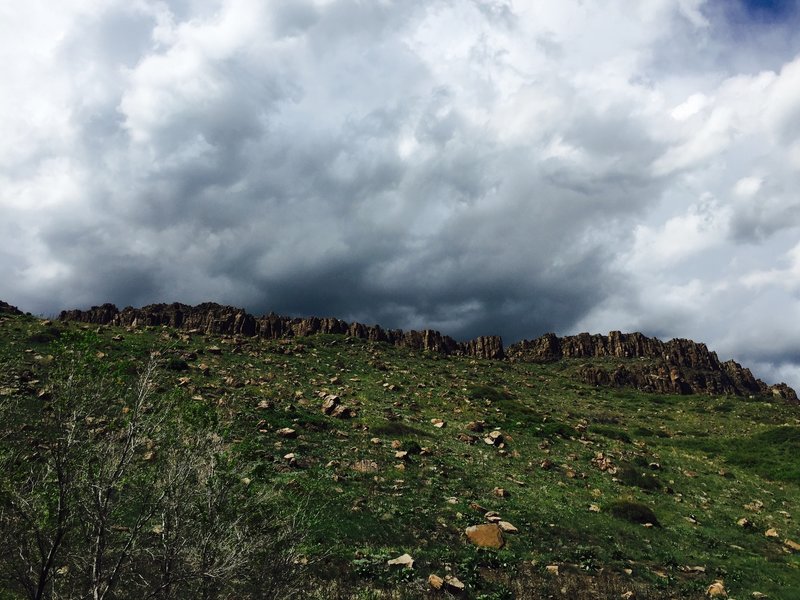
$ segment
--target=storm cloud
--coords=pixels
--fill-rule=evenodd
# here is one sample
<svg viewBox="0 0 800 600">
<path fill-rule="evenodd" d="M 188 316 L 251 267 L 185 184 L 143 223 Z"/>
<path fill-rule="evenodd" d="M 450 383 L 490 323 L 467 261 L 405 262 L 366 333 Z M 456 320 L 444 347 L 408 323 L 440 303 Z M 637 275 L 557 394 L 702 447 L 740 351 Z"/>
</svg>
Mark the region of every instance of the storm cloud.
<svg viewBox="0 0 800 600">
<path fill-rule="evenodd" d="M 665 338 L 690 337 L 754 367 L 759 375 L 800 385 L 800 196 L 800 31 L 796 4 L 691 0 L 592 3 L 485 0 L 375 0 L 63 1 L 57 5 L 34 0 L 0 9 L 0 297 L 33 312 L 45 314 L 109 301 L 124 306 L 166 301 L 231 303 L 257 313 L 334 316 L 392 327 L 434 327 L 458 338 L 497 333 L 512 341 L 549 332 L 638 330 Z"/>
</svg>

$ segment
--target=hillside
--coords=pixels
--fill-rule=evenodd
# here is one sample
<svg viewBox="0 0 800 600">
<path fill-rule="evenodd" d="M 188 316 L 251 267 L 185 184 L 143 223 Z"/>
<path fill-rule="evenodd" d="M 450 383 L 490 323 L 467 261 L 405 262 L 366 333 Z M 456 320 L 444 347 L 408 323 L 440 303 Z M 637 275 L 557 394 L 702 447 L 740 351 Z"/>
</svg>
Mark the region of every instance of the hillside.
<svg viewBox="0 0 800 600">
<path fill-rule="evenodd" d="M 86 311 L 68 311 L 52 322 L 21 314 L 3 302 L 0 319 L 0 598 L 52 597 L 177 598 L 200 597 L 415 598 L 456 596 L 470 598 L 701 598 L 724 589 L 730 598 L 796 598 L 800 583 L 800 419 L 796 393 L 785 385 L 767 385 L 734 361 L 722 362 L 703 345 L 686 340 L 664 342 L 636 334 L 546 336 L 506 347 L 494 336 L 461 343 L 433 331 L 404 332 L 328 319 L 256 318 L 238 309 L 211 304 L 190 307 L 176 304 L 122 309 L 106 305 Z"/>
</svg>

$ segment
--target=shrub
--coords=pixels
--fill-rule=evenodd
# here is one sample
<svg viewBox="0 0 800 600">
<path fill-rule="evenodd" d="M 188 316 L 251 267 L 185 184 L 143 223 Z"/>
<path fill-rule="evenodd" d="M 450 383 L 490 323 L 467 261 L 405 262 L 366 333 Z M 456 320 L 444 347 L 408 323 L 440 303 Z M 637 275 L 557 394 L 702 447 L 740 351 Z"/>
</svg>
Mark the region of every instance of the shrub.
<svg viewBox="0 0 800 600">
<path fill-rule="evenodd" d="M 482 385 L 475 386 L 471 386 L 468 391 L 469 397 L 474 400 L 487 400 L 491 402 L 500 402 L 511 398 L 510 394 L 503 390 L 499 390 L 490 386 Z"/>
<path fill-rule="evenodd" d="M 643 472 L 634 466 L 629 464 L 625 464 L 620 467 L 617 476 L 625 485 L 638 487 L 643 490 L 648 491 L 657 491 L 661 486 L 660 482 L 655 474 Z"/>
<path fill-rule="evenodd" d="M 549 438 L 559 437 L 567 439 L 571 437 L 577 437 L 578 433 L 574 428 L 567 424 L 556 422 L 550 422 L 543 424 L 538 433 L 542 437 L 551 437 Z"/>
<path fill-rule="evenodd" d="M 627 432 L 621 429 L 608 426 L 596 425 L 592 425 L 588 428 L 590 432 L 595 433 L 607 438 L 621 441 L 627 443 L 631 443 L 632 440 Z"/>
<path fill-rule="evenodd" d="M 189 364 L 184 360 L 179 358 L 173 357 L 166 362 L 165 367 L 168 370 L 181 372 L 189 370 Z"/>
<path fill-rule="evenodd" d="M 632 523 L 641 524 L 650 523 L 655 526 L 659 527 L 661 526 L 654 512 L 647 506 L 641 503 L 629 500 L 621 500 L 613 503 L 609 508 L 610 513 L 615 517 Z"/>
</svg>

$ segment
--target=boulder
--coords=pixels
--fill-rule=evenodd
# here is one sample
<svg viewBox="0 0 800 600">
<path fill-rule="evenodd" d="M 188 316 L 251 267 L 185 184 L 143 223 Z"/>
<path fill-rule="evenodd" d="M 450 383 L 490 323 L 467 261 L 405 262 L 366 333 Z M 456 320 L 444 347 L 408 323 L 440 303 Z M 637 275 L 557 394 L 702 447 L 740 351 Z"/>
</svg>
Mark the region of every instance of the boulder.
<svg viewBox="0 0 800 600">
<path fill-rule="evenodd" d="M 401 566 L 404 568 L 410 569 L 413 568 L 414 560 L 409 554 L 405 553 L 400 556 L 394 559 L 387 561 L 387 564 L 391 566 Z"/>
<path fill-rule="evenodd" d="M 475 545 L 479 547 L 493 548 L 500 549 L 505 545 L 505 542 L 502 531 L 499 525 L 493 523 L 476 525 L 467 528 L 465 532 L 468 539 Z"/>
<path fill-rule="evenodd" d="M 717 580 L 707 587 L 706 595 L 711 598 L 727 598 L 728 596 L 722 580 Z"/>
</svg>

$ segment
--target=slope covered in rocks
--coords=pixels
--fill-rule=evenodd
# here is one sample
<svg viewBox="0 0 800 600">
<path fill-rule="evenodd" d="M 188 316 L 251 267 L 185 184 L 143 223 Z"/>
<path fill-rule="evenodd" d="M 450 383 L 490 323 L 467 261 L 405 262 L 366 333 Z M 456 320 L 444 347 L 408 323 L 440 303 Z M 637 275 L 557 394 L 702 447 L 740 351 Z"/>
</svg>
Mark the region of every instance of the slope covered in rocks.
<svg viewBox="0 0 800 600">
<path fill-rule="evenodd" d="M 771 394 L 789 401 L 798 401 L 795 392 L 785 384 L 769 385 L 754 377 L 750 371 L 733 360 L 723 362 L 703 344 L 684 339 L 674 339 L 666 342 L 637 333 L 625 334 L 614 331 L 607 336 L 584 334 L 559 338 L 554 333 L 516 343 L 505 350 L 500 336 L 484 336 L 461 343 L 434 330 L 406 331 L 346 322 L 335 318 L 293 318 L 270 314 L 257 318 L 238 308 L 211 303 L 194 306 L 174 303 L 149 305 L 141 308 L 127 307 L 121 310 L 111 303 L 85 310 L 62 311 L 59 320 L 130 327 L 164 326 L 212 334 L 279 339 L 324 334 L 340 334 L 375 342 L 383 342 L 403 348 L 479 358 L 540 363 L 568 359 L 606 359 L 605 364 L 588 365 L 579 372 L 580 379 L 594 385 L 631 387 L 648 392 L 688 394 Z M 624 363 L 613 363 L 613 359 L 626 359 Z"/>
<path fill-rule="evenodd" d="M 600 385 L 585 373 L 675 363 L 689 373 L 715 367 L 715 357 L 700 345 L 654 341 L 639 335 L 579 336 L 503 348 L 503 360 L 404 345 L 345 332 L 324 333 L 293 320 L 275 320 L 287 329 L 276 339 L 244 329 L 226 331 L 220 323 L 236 322 L 235 313 L 199 311 L 187 320 L 182 308 L 180 321 L 121 321 L 111 309 L 100 317 L 48 321 L 5 311 L 0 319 L 0 598 L 27 598 L 22 576 L 39 561 L 33 528 L 47 541 L 60 524 L 53 461 L 68 453 L 77 483 L 109 475 L 100 465 L 118 454 L 137 419 L 147 433 L 135 442 L 124 480 L 105 497 L 114 510 L 99 513 L 81 484 L 63 498 L 74 509 L 63 527 L 64 540 L 45 584 L 70 599 L 92 591 L 92 541 L 103 532 L 102 556 L 122 559 L 115 598 L 158 597 L 166 573 L 174 573 L 172 597 L 201 597 L 204 589 L 219 597 L 270 597 L 331 598 L 618 599 L 705 598 L 710 593 L 791 600 L 800 586 L 800 412 L 790 399 L 761 386 L 743 394 L 636 389 L 627 383 Z M 146 388 L 136 385 L 148 364 L 156 365 Z M 37 513 L 31 521 L 19 517 L 23 508 Z M 68 439 L 88 440 L 84 446 L 62 445 Z M 200 568 L 209 555 L 218 561 Z"/>
</svg>

